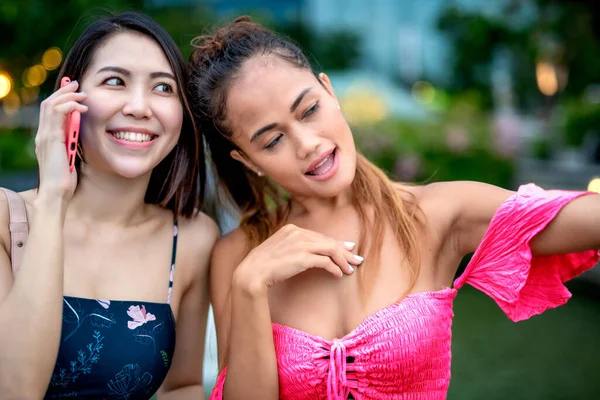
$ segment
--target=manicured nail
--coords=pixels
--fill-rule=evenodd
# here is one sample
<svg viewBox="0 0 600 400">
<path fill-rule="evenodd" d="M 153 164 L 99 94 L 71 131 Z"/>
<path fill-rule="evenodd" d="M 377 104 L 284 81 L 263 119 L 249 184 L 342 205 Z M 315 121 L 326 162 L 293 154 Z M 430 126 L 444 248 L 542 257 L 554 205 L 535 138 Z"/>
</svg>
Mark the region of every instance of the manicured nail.
<svg viewBox="0 0 600 400">
<path fill-rule="evenodd" d="M 351 274 L 352 272 L 353 274 L 354 270 L 353 266 L 349 264 L 349 266 L 348 264 Z"/>
<path fill-rule="evenodd" d="M 357 261 L 361 262 L 365 259 L 364 258 L 358 255 L 353 255 L 353 256 Z"/>
<path fill-rule="evenodd" d="M 356 244 L 353 242 L 352 242 L 347 241 L 343 242 L 345 247 L 349 250 L 350 250 L 354 248 Z"/>
</svg>

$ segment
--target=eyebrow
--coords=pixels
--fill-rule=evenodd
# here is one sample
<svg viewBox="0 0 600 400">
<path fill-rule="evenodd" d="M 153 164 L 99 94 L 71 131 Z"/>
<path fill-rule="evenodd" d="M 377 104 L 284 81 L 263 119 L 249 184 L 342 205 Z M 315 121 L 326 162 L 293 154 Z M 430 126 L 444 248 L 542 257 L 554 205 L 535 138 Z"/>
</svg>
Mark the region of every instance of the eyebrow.
<svg viewBox="0 0 600 400">
<path fill-rule="evenodd" d="M 290 113 L 293 113 L 297 108 L 301 102 L 308 92 L 309 92 L 313 89 L 310 87 L 306 88 L 298 95 L 298 96 L 295 100 L 290 108 Z"/>
<path fill-rule="evenodd" d="M 250 140 L 251 143 L 255 141 L 257 139 L 264 133 L 276 127 L 277 125 L 277 123 L 271 123 L 257 130 L 252 136 Z"/>
<path fill-rule="evenodd" d="M 303 99 L 313 88 L 309 87 L 303 90 L 297 97 L 294 101 L 290 108 L 290 113 L 294 113 Z M 250 140 L 251 143 L 257 139 L 264 133 L 276 127 L 278 123 L 271 123 L 257 130 L 252 136 Z"/>
<path fill-rule="evenodd" d="M 108 66 L 102 68 L 97 71 L 97 73 L 106 72 L 115 72 L 121 74 L 125 76 L 131 76 L 131 72 L 124 68 L 112 66 Z M 154 72 L 150 73 L 150 78 L 154 79 L 159 78 L 168 78 L 176 81 L 175 77 L 171 73 L 159 71 L 160 72 Z"/>
</svg>

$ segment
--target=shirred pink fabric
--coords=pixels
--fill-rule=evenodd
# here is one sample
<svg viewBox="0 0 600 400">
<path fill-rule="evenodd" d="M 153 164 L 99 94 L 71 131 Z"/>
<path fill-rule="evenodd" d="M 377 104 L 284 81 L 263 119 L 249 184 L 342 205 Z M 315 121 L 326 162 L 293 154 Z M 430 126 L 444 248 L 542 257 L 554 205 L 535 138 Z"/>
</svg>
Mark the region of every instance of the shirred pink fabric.
<svg viewBox="0 0 600 400">
<path fill-rule="evenodd" d="M 587 192 L 545 191 L 532 184 L 523 186 L 497 210 L 483 239 L 462 276 L 455 281 L 455 288 L 445 288 L 439 291 L 414 293 L 366 318 L 352 331 L 342 338 L 330 341 L 287 326 L 273 324 L 274 343 L 278 361 L 280 398 L 286 400 L 306 400 L 310 399 L 345 400 L 351 394 L 356 400 L 377 399 L 426 400 L 445 399 L 450 381 L 452 303 L 458 289 L 467 283 L 491 296 L 512 321 L 519 321 L 565 303 L 571 295 L 562 283 L 593 267 L 598 261 L 598 252 L 594 251 L 544 257 L 533 257 L 529 245 L 530 240 L 547 226 L 565 205 Z M 222 399 L 226 368 L 220 374 L 210 400 Z"/>
</svg>

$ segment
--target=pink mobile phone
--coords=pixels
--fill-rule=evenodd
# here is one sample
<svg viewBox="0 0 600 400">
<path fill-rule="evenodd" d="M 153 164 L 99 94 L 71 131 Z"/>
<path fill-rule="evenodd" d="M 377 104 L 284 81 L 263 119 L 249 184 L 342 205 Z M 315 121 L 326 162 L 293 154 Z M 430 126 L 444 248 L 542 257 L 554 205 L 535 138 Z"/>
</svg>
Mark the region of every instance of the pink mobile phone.
<svg viewBox="0 0 600 400">
<path fill-rule="evenodd" d="M 75 165 L 74 166 L 77 153 L 77 148 L 79 133 L 80 124 L 80 120 L 81 116 L 79 111 L 73 111 L 68 114 L 66 118 L 64 127 L 66 138 L 66 144 L 67 156 L 69 164 L 69 171 L 73 172 Z M 71 79 L 67 77 L 63 77 L 61 80 L 61 88 L 71 83 Z"/>
</svg>

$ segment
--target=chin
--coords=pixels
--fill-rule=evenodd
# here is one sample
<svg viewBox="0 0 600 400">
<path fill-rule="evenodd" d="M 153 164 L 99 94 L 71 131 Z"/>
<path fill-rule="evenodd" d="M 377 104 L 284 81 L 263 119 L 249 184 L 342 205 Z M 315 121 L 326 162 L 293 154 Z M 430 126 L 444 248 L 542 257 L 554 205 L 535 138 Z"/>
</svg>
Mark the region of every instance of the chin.
<svg viewBox="0 0 600 400">
<path fill-rule="evenodd" d="M 118 175 L 125 178 L 129 179 L 133 179 L 141 177 L 146 175 L 152 172 L 153 166 L 149 165 L 146 163 L 134 162 L 130 162 L 126 163 L 120 162 L 122 163 L 113 163 L 110 168 Z"/>
</svg>

